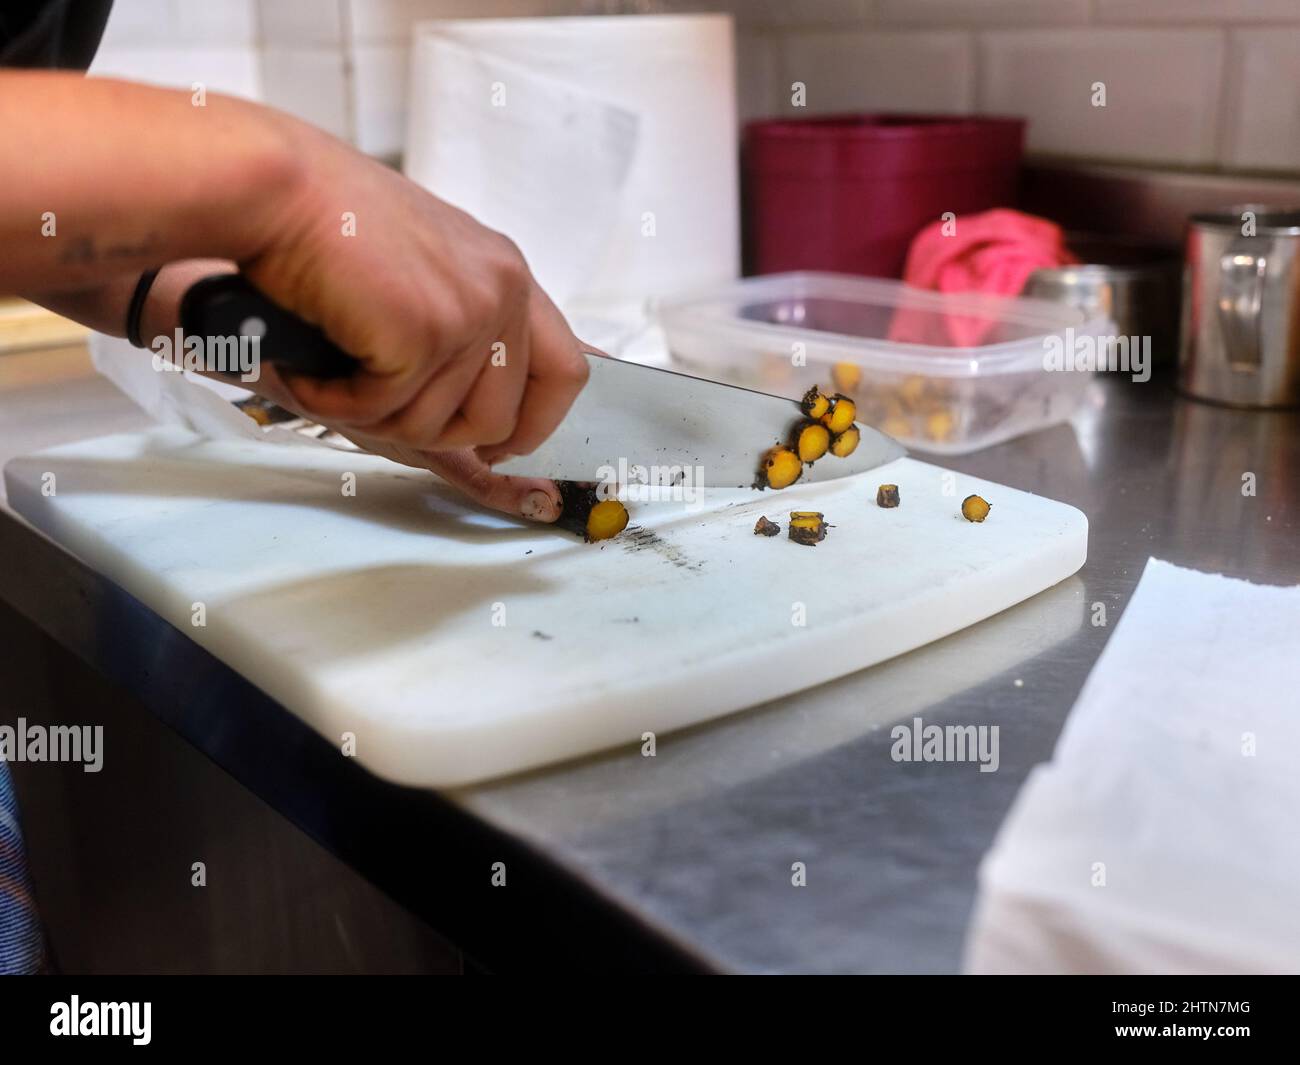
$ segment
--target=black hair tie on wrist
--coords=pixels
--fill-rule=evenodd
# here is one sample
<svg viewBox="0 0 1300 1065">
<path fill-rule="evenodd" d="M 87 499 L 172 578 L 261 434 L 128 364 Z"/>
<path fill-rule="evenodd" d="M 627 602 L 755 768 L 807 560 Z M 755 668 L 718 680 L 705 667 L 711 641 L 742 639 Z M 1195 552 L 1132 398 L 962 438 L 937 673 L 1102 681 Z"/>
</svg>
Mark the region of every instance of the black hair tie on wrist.
<svg viewBox="0 0 1300 1065">
<path fill-rule="evenodd" d="M 128 306 L 126 322 L 126 337 L 133 346 L 140 348 L 146 347 L 140 333 L 143 306 L 160 268 L 153 268 L 142 273 L 137 283 Z"/>
</svg>

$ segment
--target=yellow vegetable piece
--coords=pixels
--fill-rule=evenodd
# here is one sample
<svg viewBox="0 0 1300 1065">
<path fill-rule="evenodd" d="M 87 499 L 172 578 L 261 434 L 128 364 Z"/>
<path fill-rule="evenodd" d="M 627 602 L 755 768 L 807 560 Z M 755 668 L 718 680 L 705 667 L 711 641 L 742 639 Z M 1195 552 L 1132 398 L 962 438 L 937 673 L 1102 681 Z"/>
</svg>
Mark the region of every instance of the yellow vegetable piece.
<svg viewBox="0 0 1300 1065">
<path fill-rule="evenodd" d="M 628 524 L 629 515 L 623 503 L 615 498 L 601 500 L 593 482 L 556 481 L 560 493 L 562 505 L 561 513 L 556 524 L 560 527 L 583 536 L 588 542 L 608 539 L 620 533 Z"/>
<path fill-rule="evenodd" d="M 835 436 L 830 443 L 830 452 L 837 457 L 847 457 L 855 451 L 860 441 L 860 431 L 857 426 L 851 424 L 849 428 Z"/>
<path fill-rule="evenodd" d="M 788 530 L 788 537 L 795 542 L 807 546 L 814 546 L 825 538 L 829 527 L 824 520 L 824 515 L 819 512 L 791 512 Z"/>
<path fill-rule="evenodd" d="M 854 423 L 856 416 L 856 403 L 850 398 L 842 394 L 838 394 L 832 398 L 830 410 L 820 419 L 833 435 L 837 435 L 845 431 Z"/>
<path fill-rule="evenodd" d="M 591 541 L 605 540 L 615 536 L 626 528 L 629 520 L 628 511 L 621 501 L 614 499 L 597 502 L 591 509 L 586 520 L 586 538 Z"/>
<path fill-rule="evenodd" d="M 809 421 L 800 425 L 795 433 L 794 448 L 802 462 L 811 464 L 825 455 L 831 444 L 831 433 L 821 422 Z"/>
<path fill-rule="evenodd" d="M 961 514 L 970 522 L 983 522 L 987 517 L 991 509 L 991 505 L 981 497 L 977 495 L 970 495 L 963 500 L 961 507 Z"/>
<path fill-rule="evenodd" d="M 801 402 L 801 409 L 811 419 L 818 420 L 828 413 L 831 407 L 831 400 L 820 392 L 815 384 L 805 394 Z"/>
<path fill-rule="evenodd" d="M 759 484 L 776 489 L 783 489 L 798 480 L 803 471 L 803 464 L 796 452 L 785 446 L 778 445 L 767 452 L 761 464 Z"/>
<path fill-rule="evenodd" d="M 944 410 L 934 412 L 927 416 L 925 423 L 925 430 L 928 437 L 937 442 L 943 442 L 948 440 L 952 434 L 955 427 L 955 420 L 951 412 Z"/>
<path fill-rule="evenodd" d="M 915 375 L 910 375 L 903 380 L 899 389 L 899 393 L 906 404 L 910 407 L 914 406 L 919 402 L 926 392 L 926 383 L 925 378 Z"/>
<path fill-rule="evenodd" d="M 910 436 L 912 431 L 911 422 L 906 417 L 895 415 L 886 418 L 879 428 L 886 434 L 894 438 L 905 438 Z"/>
<path fill-rule="evenodd" d="M 856 391 L 861 382 L 862 373 L 861 368 L 857 363 L 842 361 L 835 364 L 832 369 L 832 379 L 836 387 L 843 392 L 851 393 Z"/>
</svg>

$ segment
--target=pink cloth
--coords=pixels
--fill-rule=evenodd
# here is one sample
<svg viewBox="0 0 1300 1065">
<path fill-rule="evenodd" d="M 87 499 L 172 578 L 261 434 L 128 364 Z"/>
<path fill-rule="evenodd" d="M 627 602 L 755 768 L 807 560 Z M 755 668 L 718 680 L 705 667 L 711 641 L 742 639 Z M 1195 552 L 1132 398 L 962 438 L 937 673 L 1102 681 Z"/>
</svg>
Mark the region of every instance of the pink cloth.
<svg viewBox="0 0 1300 1065">
<path fill-rule="evenodd" d="M 958 216 L 953 223 L 935 222 L 914 236 L 904 268 L 903 282 L 913 287 L 948 293 L 973 292 L 991 296 L 1011 297 L 1020 294 L 1033 271 L 1078 262 L 1065 245 L 1061 228 L 1051 221 L 1001 207 L 970 216 Z M 946 315 L 941 320 L 936 315 L 903 308 L 896 314 L 890 330 L 891 339 L 914 343 L 974 346 L 984 341 L 995 324 L 990 318 Z M 946 322 L 946 336 L 936 335 L 939 320 Z M 954 230 L 945 234 L 945 225 Z"/>
</svg>

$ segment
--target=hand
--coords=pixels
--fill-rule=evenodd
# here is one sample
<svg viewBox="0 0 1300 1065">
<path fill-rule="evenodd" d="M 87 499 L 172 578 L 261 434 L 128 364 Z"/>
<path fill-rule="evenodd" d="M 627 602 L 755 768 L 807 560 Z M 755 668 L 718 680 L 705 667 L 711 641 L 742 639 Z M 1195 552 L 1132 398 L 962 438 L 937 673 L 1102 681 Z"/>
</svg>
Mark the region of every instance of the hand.
<svg viewBox="0 0 1300 1065">
<path fill-rule="evenodd" d="M 435 451 L 407 446 L 340 425 L 324 422 L 365 450 L 407 466 L 431 471 L 478 504 L 500 512 L 540 522 L 555 522 L 562 511 L 562 500 L 554 480 L 499 475 L 471 448 Z M 161 270 L 143 308 L 142 321 L 144 336 L 167 335 L 179 324 L 179 302 L 191 284 L 214 274 L 233 270 L 233 264 L 209 260 L 196 260 L 170 264 Z M 254 392 L 300 415 L 307 413 L 301 409 L 288 383 L 273 366 L 263 366 L 258 380 L 248 385 Z"/>
<path fill-rule="evenodd" d="M 494 474 L 489 465 L 471 448 L 438 452 L 408 448 L 352 431 L 340 431 L 364 450 L 408 466 L 429 470 L 482 506 L 505 513 L 544 523 L 554 522 L 561 514 L 562 500 L 555 482 L 550 480 Z"/>
<path fill-rule="evenodd" d="M 298 376 L 284 378 L 295 408 L 324 423 L 408 453 L 475 448 L 484 459 L 533 451 L 558 424 L 587 378 L 581 346 L 554 305 L 539 288 L 515 245 L 401 176 L 313 129 L 293 124 L 296 149 L 305 163 L 302 184 L 287 200 L 283 219 L 258 253 L 239 265 L 255 286 L 285 308 L 320 326 L 330 339 L 361 362 L 361 370 L 348 379 L 324 381 Z"/>
</svg>

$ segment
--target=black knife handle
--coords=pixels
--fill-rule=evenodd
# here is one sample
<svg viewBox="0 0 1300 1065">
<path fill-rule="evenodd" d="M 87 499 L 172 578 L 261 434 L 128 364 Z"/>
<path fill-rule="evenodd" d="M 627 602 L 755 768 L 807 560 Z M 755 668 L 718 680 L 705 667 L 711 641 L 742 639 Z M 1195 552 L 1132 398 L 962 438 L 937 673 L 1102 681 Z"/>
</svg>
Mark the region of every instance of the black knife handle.
<svg viewBox="0 0 1300 1065">
<path fill-rule="evenodd" d="M 259 359 L 290 371 L 320 378 L 336 378 L 348 376 L 358 368 L 358 361 L 331 342 L 321 331 L 267 298 L 238 273 L 207 277 L 192 285 L 183 296 L 180 307 L 180 324 L 185 335 L 212 337 L 260 336 Z"/>
</svg>

